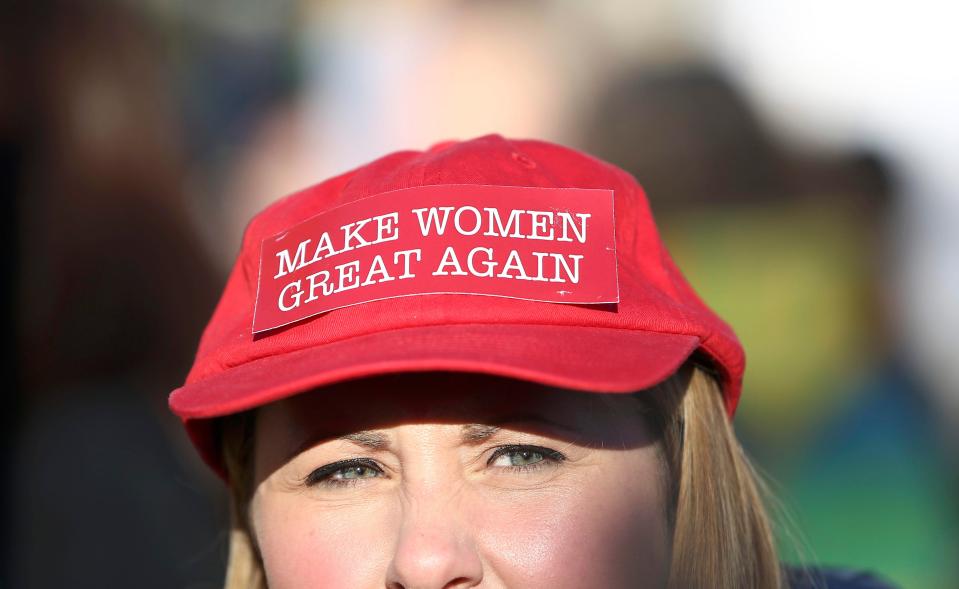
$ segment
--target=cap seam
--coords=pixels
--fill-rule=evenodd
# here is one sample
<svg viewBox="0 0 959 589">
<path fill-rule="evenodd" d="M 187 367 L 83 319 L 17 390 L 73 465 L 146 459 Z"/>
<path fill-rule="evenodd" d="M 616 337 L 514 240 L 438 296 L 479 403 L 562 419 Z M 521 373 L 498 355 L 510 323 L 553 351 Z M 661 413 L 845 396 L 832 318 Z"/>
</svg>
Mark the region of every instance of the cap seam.
<svg viewBox="0 0 959 589">
<path fill-rule="evenodd" d="M 241 362 L 235 363 L 215 362 L 221 369 L 226 370 L 236 368 L 267 358 L 343 342 L 362 337 L 393 332 L 426 327 L 436 327 L 447 326 L 451 327 L 472 326 L 506 326 L 583 327 L 593 329 L 601 329 L 617 331 L 643 332 L 669 335 L 692 336 L 700 337 L 701 343 L 708 336 L 703 331 L 697 332 L 693 330 L 685 331 L 664 331 L 648 329 L 611 326 L 571 324 L 514 322 L 504 323 L 472 322 L 453 323 L 445 322 L 412 325 L 368 332 L 352 335 L 334 340 L 326 341 L 310 346 L 306 346 L 287 350 L 279 353 L 274 352 L 250 358 Z M 199 383 L 215 376 L 218 373 L 212 373 L 189 384 Z M 689 321 L 683 321 L 688 325 Z"/>
</svg>

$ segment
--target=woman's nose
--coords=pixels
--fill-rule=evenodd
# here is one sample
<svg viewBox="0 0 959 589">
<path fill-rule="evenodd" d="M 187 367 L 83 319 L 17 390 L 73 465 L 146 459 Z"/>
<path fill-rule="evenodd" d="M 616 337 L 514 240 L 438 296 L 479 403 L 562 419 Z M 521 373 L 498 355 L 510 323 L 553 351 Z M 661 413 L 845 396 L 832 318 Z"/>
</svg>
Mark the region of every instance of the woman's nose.
<svg viewBox="0 0 959 589">
<path fill-rule="evenodd" d="M 455 519 L 446 509 L 419 509 L 406 511 L 395 550 L 388 572 L 387 589 L 463 589 L 478 586 L 483 577 L 483 567 L 475 546 L 465 529 L 455 523 Z"/>
</svg>

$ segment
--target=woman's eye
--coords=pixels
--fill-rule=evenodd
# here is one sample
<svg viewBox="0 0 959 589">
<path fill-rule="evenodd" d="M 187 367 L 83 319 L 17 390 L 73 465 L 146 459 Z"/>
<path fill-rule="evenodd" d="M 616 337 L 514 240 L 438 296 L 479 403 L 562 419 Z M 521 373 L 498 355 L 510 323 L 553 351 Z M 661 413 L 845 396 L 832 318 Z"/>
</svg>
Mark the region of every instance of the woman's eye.
<svg viewBox="0 0 959 589">
<path fill-rule="evenodd" d="M 507 452 L 501 454 L 495 458 L 491 465 L 496 466 L 503 466 L 507 467 L 514 466 L 525 466 L 542 461 L 544 458 L 541 453 L 534 450 L 515 450 Z"/>
<path fill-rule="evenodd" d="M 488 466 L 523 469 L 559 462 L 566 459 L 561 453 L 545 448 L 534 446 L 505 446 L 496 449 L 488 462 Z"/>
<path fill-rule="evenodd" d="M 375 478 L 384 475 L 383 470 L 371 460 L 354 460 L 340 461 L 326 465 L 315 470 L 308 475 L 304 481 L 307 486 L 322 484 L 332 486 L 353 484 L 363 479 Z"/>
<path fill-rule="evenodd" d="M 377 470 L 365 465 L 358 465 L 343 468 L 333 473 L 331 478 L 343 480 L 366 478 L 376 477 L 379 474 Z"/>
</svg>

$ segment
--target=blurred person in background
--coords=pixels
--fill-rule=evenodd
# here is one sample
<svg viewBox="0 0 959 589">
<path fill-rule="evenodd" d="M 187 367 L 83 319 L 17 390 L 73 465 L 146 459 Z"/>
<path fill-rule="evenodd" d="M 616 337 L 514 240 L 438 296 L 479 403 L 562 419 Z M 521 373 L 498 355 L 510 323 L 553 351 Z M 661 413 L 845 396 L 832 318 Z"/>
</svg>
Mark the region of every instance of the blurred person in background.
<svg viewBox="0 0 959 589">
<path fill-rule="evenodd" d="M 169 82 L 156 58 L 157 31 L 136 12 L 116 2 L 8 2 L 4 8 L 4 138 L 19 150 L 8 200 L 16 205 L 17 215 L 15 279 L 17 388 L 7 393 L 16 411 L 8 414 L 10 454 L 5 453 L 3 569 L 0 584 L 6 587 L 218 587 L 221 582 L 223 512 L 216 509 L 219 491 L 197 466 L 184 438 L 163 412 L 164 389 L 171 376 L 180 372 L 214 299 L 217 273 L 194 230 L 182 184 L 183 156 Z"/>
<path fill-rule="evenodd" d="M 718 70 L 703 64 L 679 68 L 639 71 L 618 80 L 598 104 L 589 142 L 599 152 L 644 178 L 678 261 L 733 318 L 753 359 L 746 389 L 760 396 L 737 418 L 737 429 L 798 519 L 811 558 L 894 571 L 906 587 L 948 586 L 955 547 L 955 481 L 945 434 L 936 428 L 935 397 L 914 370 L 893 327 L 895 299 L 889 289 L 895 242 L 893 216 L 903 195 L 887 161 L 867 151 L 830 153 L 802 151 L 782 144 L 763 127 L 754 109 Z M 642 133 L 650 140 L 636 142 Z"/>
</svg>

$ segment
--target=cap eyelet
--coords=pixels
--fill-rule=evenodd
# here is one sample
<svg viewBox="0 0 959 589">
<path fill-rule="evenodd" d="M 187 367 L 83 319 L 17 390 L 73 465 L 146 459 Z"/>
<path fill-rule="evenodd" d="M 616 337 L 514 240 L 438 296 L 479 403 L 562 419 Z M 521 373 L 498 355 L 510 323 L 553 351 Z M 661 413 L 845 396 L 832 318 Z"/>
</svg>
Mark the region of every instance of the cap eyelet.
<svg viewBox="0 0 959 589">
<path fill-rule="evenodd" d="M 536 168 L 536 163 L 532 161 L 529 157 L 517 152 L 512 152 L 511 157 L 517 162 L 527 168 L 531 169 Z"/>
</svg>

